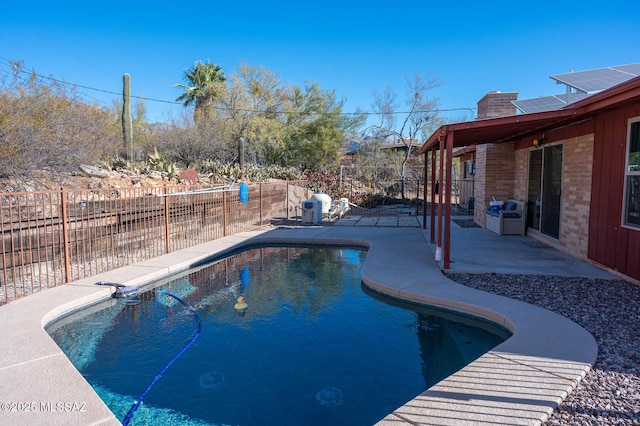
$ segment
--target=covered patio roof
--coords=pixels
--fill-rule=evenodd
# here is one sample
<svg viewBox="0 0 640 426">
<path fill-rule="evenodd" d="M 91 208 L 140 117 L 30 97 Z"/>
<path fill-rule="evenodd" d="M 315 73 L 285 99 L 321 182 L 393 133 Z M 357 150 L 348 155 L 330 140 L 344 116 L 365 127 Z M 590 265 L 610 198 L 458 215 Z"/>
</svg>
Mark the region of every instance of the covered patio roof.
<svg viewBox="0 0 640 426">
<path fill-rule="evenodd" d="M 509 142 L 580 122 L 591 118 L 599 113 L 626 105 L 640 102 L 640 76 L 632 79 L 557 110 L 456 123 L 443 125 L 430 136 L 419 150 L 419 154 L 425 154 L 424 178 L 435 189 L 437 181 L 444 183 L 444 191 L 440 190 L 436 201 L 435 191 L 431 191 L 431 242 L 435 243 L 436 209 L 437 204 L 437 240 L 436 261 L 442 260 L 444 269 L 450 268 L 450 232 L 451 204 L 442 200 L 450 199 L 452 191 L 450 179 L 445 179 L 444 169 L 450 170 L 452 166 L 453 149 L 491 143 Z M 426 155 L 431 151 L 431 175 L 428 176 L 429 161 Z M 436 153 L 440 151 L 439 169 L 436 174 Z M 423 227 L 426 227 L 426 209 L 423 209 Z M 425 200 L 427 191 L 425 186 Z"/>
<path fill-rule="evenodd" d="M 453 134 L 453 148 L 463 147 L 487 143 L 496 143 L 509 141 L 537 133 L 546 129 L 564 125 L 576 120 L 577 111 L 556 110 L 552 111 L 473 121 L 443 125 L 429 137 L 418 153 L 422 154 L 438 145 L 440 139 Z"/>
<path fill-rule="evenodd" d="M 627 103 L 640 101 L 640 76 L 619 85 L 569 105 L 563 109 L 557 110 L 457 123 L 443 125 L 428 138 L 419 151 L 420 155 L 438 146 L 440 139 L 451 136 L 453 140 L 453 148 L 489 143 L 497 143 L 511 141 L 588 118 L 598 112 Z"/>
</svg>

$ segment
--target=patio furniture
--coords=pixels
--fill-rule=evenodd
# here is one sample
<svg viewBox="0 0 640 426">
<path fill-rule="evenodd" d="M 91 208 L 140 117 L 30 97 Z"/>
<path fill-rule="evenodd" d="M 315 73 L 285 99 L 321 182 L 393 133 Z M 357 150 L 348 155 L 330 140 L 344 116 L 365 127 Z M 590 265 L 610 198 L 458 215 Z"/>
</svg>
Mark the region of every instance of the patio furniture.
<svg viewBox="0 0 640 426">
<path fill-rule="evenodd" d="M 485 228 L 500 235 L 525 235 L 525 221 L 524 202 L 516 200 L 508 200 L 504 204 L 501 209 L 497 210 L 490 208 L 486 210 L 485 219 Z"/>
</svg>

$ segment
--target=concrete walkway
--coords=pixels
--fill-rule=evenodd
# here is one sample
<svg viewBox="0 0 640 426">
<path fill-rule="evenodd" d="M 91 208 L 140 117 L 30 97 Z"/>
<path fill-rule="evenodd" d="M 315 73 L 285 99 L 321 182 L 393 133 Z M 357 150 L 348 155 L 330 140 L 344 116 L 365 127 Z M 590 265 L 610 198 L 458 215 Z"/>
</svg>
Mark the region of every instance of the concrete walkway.
<svg viewBox="0 0 640 426">
<path fill-rule="evenodd" d="M 366 226 L 389 227 L 417 227 L 421 226 L 416 216 L 405 215 L 387 216 L 360 216 L 348 215 L 333 223 L 334 226 Z"/>
<path fill-rule="evenodd" d="M 456 219 L 470 219 L 470 217 L 453 217 L 451 225 L 451 272 L 525 274 L 551 275 L 613 279 L 619 278 L 607 271 L 586 261 L 580 260 L 547 244 L 527 236 L 511 235 L 505 235 L 501 236 L 483 228 L 477 227 L 464 228 L 455 223 Z M 425 229 L 425 237 L 429 242 L 430 234 L 430 229 Z M 432 250 L 435 254 L 436 244 L 430 244 Z"/>
<path fill-rule="evenodd" d="M 143 285 L 161 277 L 187 269 L 193 263 L 240 247 L 263 243 L 358 244 L 369 249 L 362 271 L 362 279 L 370 287 L 395 297 L 467 313 L 489 319 L 511 330 L 513 336 L 480 358 L 396 410 L 381 421 L 381 425 L 437 424 L 441 425 L 484 424 L 535 425 L 543 421 L 577 384 L 595 362 L 597 351 L 596 343 L 589 333 L 564 317 L 537 307 L 469 288 L 453 282 L 442 275 L 421 228 L 417 226 L 399 226 L 397 221 L 395 226 L 336 225 L 283 228 L 243 233 L 218 240 L 35 294 L 0 307 L 0 321 L 2 325 L 0 361 L 0 424 L 25 425 L 118 425 L 118 421 L 43 329 L 46 324 L 73 310 L 109 297 L 110 289 L 93 285 L 100 279 L 132 285 Z"/>
</svg>

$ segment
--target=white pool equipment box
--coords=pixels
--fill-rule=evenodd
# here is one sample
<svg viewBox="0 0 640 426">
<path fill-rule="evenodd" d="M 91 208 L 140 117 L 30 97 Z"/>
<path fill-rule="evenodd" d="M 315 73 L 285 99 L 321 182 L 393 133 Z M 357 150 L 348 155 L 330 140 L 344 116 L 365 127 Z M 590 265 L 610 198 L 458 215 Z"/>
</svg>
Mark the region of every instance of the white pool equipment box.
<svg viewBox="0 0 640 426">
<path fill-rule="evenodd" d="M 302 223 L 320 223 L 322 220 L 322 201 L 315 199 L 312 199 L 303 201 L 301 206 L 302 210 Z"/>
<path fill-rule="evenodd" d="M 332 198 L 328 195 L 324 193 L 314 193 L 311 197 L 312 200 L 317 200 L 321 202 L 321 208 L 323 217 L 327 217 L 329 216 L 332 205 Z"/>
</svg>

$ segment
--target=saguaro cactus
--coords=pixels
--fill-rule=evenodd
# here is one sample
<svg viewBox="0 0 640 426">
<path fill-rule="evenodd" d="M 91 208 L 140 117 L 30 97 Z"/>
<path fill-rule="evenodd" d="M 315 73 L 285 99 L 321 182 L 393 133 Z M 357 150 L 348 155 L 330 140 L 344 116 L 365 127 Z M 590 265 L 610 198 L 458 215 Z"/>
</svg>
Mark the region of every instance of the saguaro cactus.
<svg viewBox="0 0 640 426">
<path fill-rule="evenodd" d="M 124 73 L 123 78 L 123 98 L 122 121 L 124 143 L 128 158 L 131 160 L 133 159 L 133 128 L 131 110 L 130 80 L 130 76 L 128 73 Z"/>
</svg>

